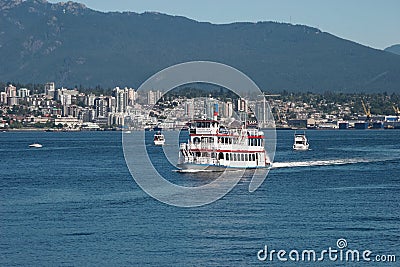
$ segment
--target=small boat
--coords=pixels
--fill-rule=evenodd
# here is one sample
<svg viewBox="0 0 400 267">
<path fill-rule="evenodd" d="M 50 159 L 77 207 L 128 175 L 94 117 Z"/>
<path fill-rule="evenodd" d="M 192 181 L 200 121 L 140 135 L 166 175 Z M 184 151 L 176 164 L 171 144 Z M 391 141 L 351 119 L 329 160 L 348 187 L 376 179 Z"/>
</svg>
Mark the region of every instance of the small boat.
<svg viewBox="0 0 400 267">
<path fill-rule="evenodd" d="M 133 133 L 129 130 L 125 131 L 123 132 L 127 134 Z"/>
<path fill-rule="evenodd" d="M 154 135 L 154 144 L 157 145 L 161 145 L 161 146 L 165 144 L 165 138 L 163 134 L 159 131 Z"/>
<path fill-rule="evenodd" d="M 293 150 L 308 150 L 309 148 L 309 144 L 306 136 L 304 132 L 302 133 L 296 133 L 295 131 L 294 139 Z"/>
<path fill-rule="evenodd" d="M 37 143 L 32 143 L 34 144 L 30 144 L 29 147 L 32 148 L 42 148 L 43 146 L 41 144 Z"/>
</svg>

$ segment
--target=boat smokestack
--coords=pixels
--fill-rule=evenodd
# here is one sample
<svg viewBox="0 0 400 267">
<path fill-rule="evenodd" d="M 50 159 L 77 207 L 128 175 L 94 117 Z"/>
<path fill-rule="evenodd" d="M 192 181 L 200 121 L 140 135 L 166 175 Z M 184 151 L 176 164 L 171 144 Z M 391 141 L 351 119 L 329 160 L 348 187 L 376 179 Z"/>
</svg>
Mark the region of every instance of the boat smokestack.
<svg viewBox="0 0 400 267">
<path fill-rule="evenodd" d="M 214 106 L 214 120 L 218 120 L 218 103 L 215 103 Z"/>
</svg>

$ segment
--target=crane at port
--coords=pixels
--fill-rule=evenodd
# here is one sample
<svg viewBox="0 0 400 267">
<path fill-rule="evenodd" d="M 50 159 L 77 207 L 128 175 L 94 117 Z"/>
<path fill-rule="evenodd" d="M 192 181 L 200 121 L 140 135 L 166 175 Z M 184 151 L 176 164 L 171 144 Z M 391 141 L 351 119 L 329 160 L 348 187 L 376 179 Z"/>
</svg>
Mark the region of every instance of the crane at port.
<svg viewBox="0 0 400 267">
<path fill-rule="evenodd" d="M 362 99 L 361 98 L 362 107 L 363 105 L 364 112 L 367 118 L 366 120 L 369 121 L 371 117 L 371 111 L 369 107 L 367 109 L 366 105 Z"/>
<path fill-rule="evenodd" d="M 396 106 L 393 105 L 393 108 L 396 114 L 396 115 L 400 116 L 400 108 Z"/>
</svg>

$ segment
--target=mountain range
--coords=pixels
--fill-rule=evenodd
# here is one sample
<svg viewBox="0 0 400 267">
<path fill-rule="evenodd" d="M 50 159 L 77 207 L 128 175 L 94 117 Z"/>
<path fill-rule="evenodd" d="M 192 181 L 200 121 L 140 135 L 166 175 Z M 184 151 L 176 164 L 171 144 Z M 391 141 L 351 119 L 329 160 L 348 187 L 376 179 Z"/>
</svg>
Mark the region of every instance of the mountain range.
<svg viewBox="0 0 400 267">
<path fill-rule="evenodd" d="M 251 78 L 265 91 L 276 92 L 284 90 L 296 92 L 302 91 L 319 92 L 327 91 L 340 92 L 400 92 L 400 56 L 389 52 L 375 49 L 341 38 L 312 27 L 273 22 L 215 24 L 200 22 L 183 17 L 151 12 L 142 13 L 128 12 L 101 12 L 90 9 L 82 4 L 72 2 L 50 3 L 44 0 L 0 0 L 0 82 L 29 82 L 42 83 L 54 80 L 58 86 L 77 86 L 94 87 L 98 85 L 103 87 L 124 86 L 137 87 L 153 74 L 171 65 L 188 61 L 205 60 L 220 62 L 236 68 L 245 73 Z"/>
<path fill-rule="evenodd" d="M 393 45 L 384 49 L 385 51 L 390 52 L 395 54 L 400 55 L 400 44 L 397 44 Z"/>
</svg>

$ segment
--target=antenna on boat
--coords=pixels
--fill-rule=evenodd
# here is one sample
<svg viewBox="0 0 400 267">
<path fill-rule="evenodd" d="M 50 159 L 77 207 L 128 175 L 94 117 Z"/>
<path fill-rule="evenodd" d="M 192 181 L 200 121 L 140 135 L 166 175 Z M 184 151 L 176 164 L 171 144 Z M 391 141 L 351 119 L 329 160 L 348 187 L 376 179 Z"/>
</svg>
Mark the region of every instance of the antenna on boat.
<svg viewBox="0 0 400 267">
<path fill-rule="evenodd" d="M 258 96 L 262 96 L 263 98 L 263 127 L 267 126 L 266 125 L 266 97 L 273 97 L 282 96 L 279 94 L 268 94 L 264 92 Z"/>
</svg>

